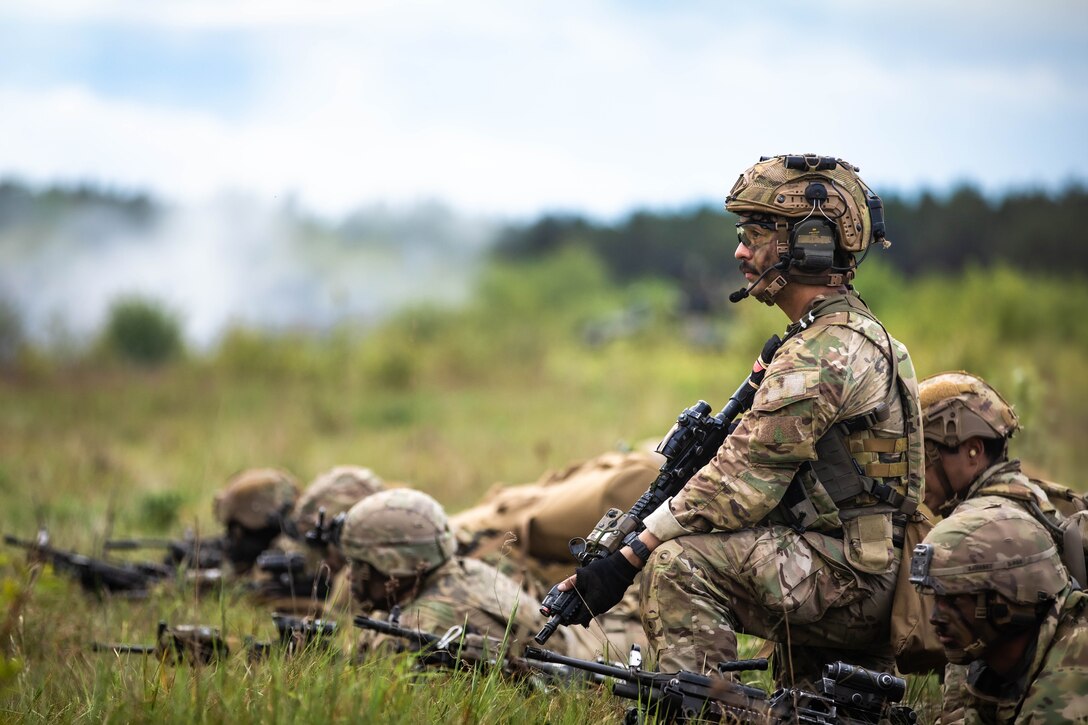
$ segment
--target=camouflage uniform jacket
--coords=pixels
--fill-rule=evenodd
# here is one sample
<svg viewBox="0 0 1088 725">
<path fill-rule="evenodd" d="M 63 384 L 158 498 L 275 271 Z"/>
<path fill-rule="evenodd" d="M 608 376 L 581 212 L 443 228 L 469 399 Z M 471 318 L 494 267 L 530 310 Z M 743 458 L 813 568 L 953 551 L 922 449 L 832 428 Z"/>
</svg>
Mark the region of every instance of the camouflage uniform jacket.
<svg viewBox="0 0 1088 725">
<path fill-rule="evenodd" d="M 1062 518 L 1048 498 L 1046 493 L 1021 472 L 1020 460 L 999 461 L 981 473 L 964 494 L 964 500 L 954 507 L 955 512 L 959 512 L 996 505 L 1014 506 L 1037 518 L 1040 514 L 1056 526 L 1061 524 Z M 945 724 L 963 721 L 967 698 L 966 682 L 969 669 L 967 665 L 947 663 L 944 675 L 942 711 L 940 721 Z"/>
<path fill-rule="evenodd" d="M 454 557 L 426 576 L 418 592 L 412 599 L 401 604 L 400 626 L 441 636 L 452 627 L 463 626 L 470 633 L 485 635 L 501 641 L 508 636 L 511 649 L 518 653 L 529 643 L 538 626 L 540 604 L 526 593 L 511 579 L 486 563 L 477 560 Z M 394 638 L 363 630 L 356 655 L 357 659 L 370 651 L 391 646 L 396 649 L 402 644 Z M 376 619 L 387 619 L 387 613 L 380 612 L 367 615 Z"/>
<path fill-rule="evenodd" d="M 981 498 L 996 496 L 1025 510 L 1025 512 L 1038 518 L 1038 514 L 1031 509 L 1037 508 L 1053 526 L 1060 525 L 1063 518 L 1041 488 L 1021 472 L 1021 464 L 1019 460 L 1007 460 L 998 462 L 981 473 L 968 489 L 961 504 L 956 509 L 965 504 L 974 506 L 987 504 Z"/>
<path fill-rule="evenodd" d="M 882 402 L 889 403 L 890 417 L 863 433 L 863 437 L 891 439 L 907 437 L 898 453 L 853 452 L 855 460 L 869 472 L 888 465 L 886 481 L 894 482 L 898 492 L 914 503 L 921 499 L 924 468 L 923 446 L 916 377 L 907 348 L 890 337 L 855 294 L 819 297 L 811 311 L 786 331 L 789 335 L 770 363 L 751 408 L 708 465 L 698 472 L 677 496 L 646 518 L 646 528 L 663 540 L 714 530 L 734 531 L 771 523 L 787 523 L 779 503 L 804 462 L 817 459 L 815 444 L 835 424 L 869 412 Z M 814 504 L 818 518 L 807 529 L 834 535 L 842 530 L 841 512 L 818 480 L 802 477 L 808 499 Z M 898 387 L 888 355 L 889 341 L 896 357 Z M 877 502 L 866 494 L 861 494 L 857 507 Z"/>
<path fill-rule="evenodd" d="M 1082 591 L 1073 591 L 1060 596 L 1055 606 L 1042 623 L 1030 664 L 1015 682 L 1004 682 L 980 661 L 973 662 L 966 670 L 964 723 L 1015 723 L 1019 725 L 1051 723 L 1088 722 L 1088 594 Z"/>
</svg>

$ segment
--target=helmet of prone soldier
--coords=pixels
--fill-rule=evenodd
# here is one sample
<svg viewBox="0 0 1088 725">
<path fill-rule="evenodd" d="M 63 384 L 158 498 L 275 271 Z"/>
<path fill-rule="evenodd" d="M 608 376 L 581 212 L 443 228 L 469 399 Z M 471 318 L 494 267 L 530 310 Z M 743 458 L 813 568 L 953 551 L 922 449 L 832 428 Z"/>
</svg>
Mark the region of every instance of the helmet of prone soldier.
<svg viewBox="0 0 1088 725">
<path fill-rule="evenodd" d="M 297 480 L 289 472 L 274 468 L 255 468 L 242 471 L 230 479 L 226 488 L 215 496 L 214 513 L 217 520 L 225 526 L 236 523 L 247 529 L 258 530 L 280 525 L 293 508 L 299 495 Z"/>
<path fill-rule="evenodd" d="M 293 517 L 296 530 L 301 535 L 317 526 L 319 513 L 323 508 L 327 520 L 331 521 L 336 515 L 348 511 L 356 502 L 385 489 L 384 481 L 370 469 L 363 467 L 346 465 L 335 467 L 317 476 L 304 491 L 295 505 Z"/>
<path fill-rule="evenodd" d="M 422 492 L 406 488 L 397 488 L 379 492 L 355 504 L 347 514 L 340 537 L 340 549 L 349 560 L 363 562 L 385 576 L 404 578 L 419 576 L 435 569 L 451 558 L 457 546 L 444 509 L 434 498 Z"/>
<path fill-rule="evenodd" d="M 953 449 L 973 437 L 996 439 L 1009 439 L 1019 428 L 1019 420 L 1012 407 L 994 388 L 978 376 L 962 371 L 938 373 L 919 382 L 919 394 L 922 411 L 924 438 Z"/>
<path fill-rule="evenodd" d="M 886 244 L 882 200 L 859 178 L 859 168 L 843 160 L 832 157 L 804 154 L 765 157 L 741 174 L 726 198 L 725 207 L 728 212 L 752 218 L 765 226 L 781 217 L 785 217 L 788 239 L 778 239 L 780 255 L 789 257 L 788 279 L 811 284 L 841 285 L 852 279 L 857 263 L 855 255 L 865 251 L 872 242 Z"/>
<path fill-rule="evenodd" d="M 941 596 L 995 592 L 1011 604 L 1032 607 L 1052 600 L 1069 585 L 1070 580 L 1053 539 L 1045 527 L 1021 508 L 999 504 L 957 513 L 939 522 L 913 551 L 909 581 L 921 590 Z"/>
</svg>

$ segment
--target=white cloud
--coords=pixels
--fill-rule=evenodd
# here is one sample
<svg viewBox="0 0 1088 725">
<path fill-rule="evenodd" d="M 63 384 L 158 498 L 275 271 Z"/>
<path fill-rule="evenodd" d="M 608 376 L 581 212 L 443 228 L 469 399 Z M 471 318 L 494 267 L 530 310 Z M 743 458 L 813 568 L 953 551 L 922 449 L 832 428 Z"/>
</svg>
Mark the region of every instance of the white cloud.
<svg viewBox="0 0 1088 725">
<path fill-rule="evenodd" d="M 0 135 L 21 140 L 0 148 L 0 172 L 39 178 L 90 178 L 128 186 L 146 185 L 165 198 L 200 199 L 232 187 L 267 196 L 296 194 L 306 203 L 333 215 L 369 200 L 443 199 L 466 210 L 518 214 L 559 207 L 615 215 L 636 204 L 670 205 L 721 196 L 738 171 L 762 154 L 795 151 L 831 152 L 858 162 L 869 175 L 902 188 L 921 181 L 941 185 L 966 176 L 988 185 L 1059 181 L 1079 172 L 1072 162 L 1052 161 L 1058 146 L 1072 159 L 1085 154 L 1084 49 L 1059 65 L 1035 50 L 1049 38 L 1082 38 L 1087 31 L 1070 28 L 1086 14 L 1080 4 L 1051 0 L 1019 14 L 973 0 L 965 5 L 924 0 L 909 7 L 837 0 L 820 7 L 788 2 L 773 13 L 760 7 L 692 3 L 666 9 L 655 5 L 467 2 L 164 2 L 15 2 L 0 10 L 0 16 L 93 29 L 101 25 L 200 38 L 215 30 L 245 41 L 246 100 L 238 111 L 223 113 L 212 100 L 164 102 L 67 78 L 28 87 L 0 82 Z M 998 166 L 985 160 L 996 152 L 1006 161 Z"/>
</svg>

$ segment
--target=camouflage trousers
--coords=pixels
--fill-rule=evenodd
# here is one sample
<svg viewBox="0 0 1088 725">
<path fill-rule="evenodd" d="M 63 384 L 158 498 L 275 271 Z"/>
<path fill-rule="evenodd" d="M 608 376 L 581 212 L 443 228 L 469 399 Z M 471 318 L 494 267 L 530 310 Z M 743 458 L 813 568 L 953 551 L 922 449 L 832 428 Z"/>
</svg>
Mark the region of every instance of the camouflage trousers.
<svg viewBox="0 0 1088 725">
<path fill-rule="evenodd" d="M 776 657 L 776 678 L 779 682 L 801 685 L 820 675 L 824 663 L 839 660 L 883 671 L 895 671 L 889 636 L 890 614 L 898 564 L 882 575 L 861 574 L 846 564 L 842 541 L 812 532 L 800 534 L 789 528 L 776 526 L 685 536 L 664 543 L 655 550 L 643 572 L 641 599 L 643 623 L 659 671 L 714 672 L 717 662 L 736 660 L 738 631 L 786 645 L 778 650 L 787 657 Z"/>
</svg>

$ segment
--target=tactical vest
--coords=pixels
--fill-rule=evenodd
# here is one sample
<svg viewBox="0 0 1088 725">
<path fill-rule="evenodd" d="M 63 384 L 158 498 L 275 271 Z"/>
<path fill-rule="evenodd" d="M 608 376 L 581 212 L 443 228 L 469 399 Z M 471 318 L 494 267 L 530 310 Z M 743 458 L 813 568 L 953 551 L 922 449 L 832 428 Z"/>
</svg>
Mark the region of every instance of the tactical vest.
<svg viewBox="0 0 1088 725">
<path fill-rule="evenodd" d="M 858 331 L 886 355 L 891 369 L 890 383 L 884 400 L 871 410 L 852 418 L 836 422 L 815 444 L 817 459 L 803 464 L 788 487 L 781 504 L 787 523 L 799 531 L 804 531 L 820 518 L 810 495 L 822 489 L 838 510 L 845 533 L 860 550 L 860 560 L 873 560 L 873 571 L 883 569 L 878 562 L 885 561 L 889 537 L 895 547 L 902 547 L 902 523 L 916 509 L 921 498 L 922 470 L 912 470 L 908 453 L 913 435 L 917 449 L 921 451 L 921 430 L 911 431 L 910 421 L 921 419 L 917 401 L 910 393 L 900 373 L 891 337 L 858 297 L 852 294 L 835 298 L 817 306 L 789 332 L 793 334 L 814 325 L 847 325 L 851 311 L 871 320 L 883 335 L 866 325 Z M 871 429 L 887 419 L 896 396 L 901 402 L 905 428 L 903 435 L 894 438 L 878 437 Z"/>
</svg>

